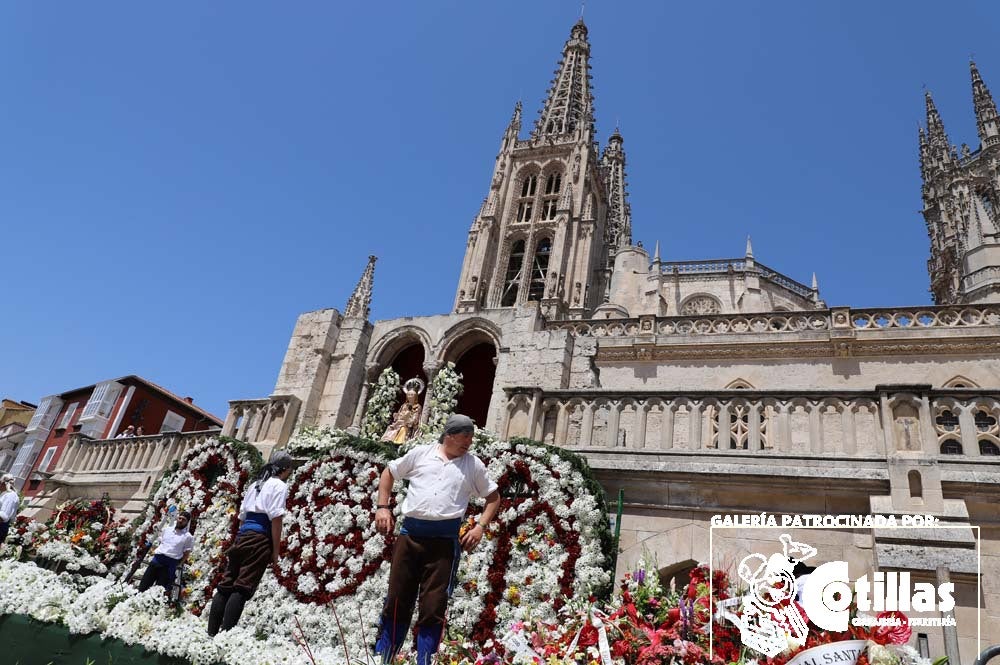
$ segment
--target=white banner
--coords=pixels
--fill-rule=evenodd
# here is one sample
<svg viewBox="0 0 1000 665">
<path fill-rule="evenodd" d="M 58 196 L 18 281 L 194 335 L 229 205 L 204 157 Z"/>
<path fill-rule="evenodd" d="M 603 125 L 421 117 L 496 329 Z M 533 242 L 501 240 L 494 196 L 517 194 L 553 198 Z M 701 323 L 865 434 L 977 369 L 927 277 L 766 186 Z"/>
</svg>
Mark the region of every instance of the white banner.
<svg viewBox="0 0 1000 665">
<path fill-rule="evenodd" d="M 787 665 L 855 665 L 866 644 L 866 640 L 847 640 L 814 647 L 801 652 L 788 662 Z"/>
</svg>

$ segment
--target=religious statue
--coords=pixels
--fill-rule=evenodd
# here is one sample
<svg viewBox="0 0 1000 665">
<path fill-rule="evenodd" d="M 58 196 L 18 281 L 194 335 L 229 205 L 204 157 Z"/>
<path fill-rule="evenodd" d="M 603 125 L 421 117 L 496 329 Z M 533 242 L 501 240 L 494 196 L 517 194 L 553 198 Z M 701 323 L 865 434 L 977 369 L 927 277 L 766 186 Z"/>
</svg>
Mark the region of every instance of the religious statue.
<svg viewBox="0 0 1000 665">
<path fill-rule="evenodd" d="M 412 438 L 419 426 L 421 412 L 422 408 L 418 398 L 425 388 L 425 384 L 421 379 L 414 377 L 405 382 L 403 388 L 405 399 L 403 404 L 394 415 L 393 420 L 380 440 L 386 442 L 402 444 Z"/>
</svg>

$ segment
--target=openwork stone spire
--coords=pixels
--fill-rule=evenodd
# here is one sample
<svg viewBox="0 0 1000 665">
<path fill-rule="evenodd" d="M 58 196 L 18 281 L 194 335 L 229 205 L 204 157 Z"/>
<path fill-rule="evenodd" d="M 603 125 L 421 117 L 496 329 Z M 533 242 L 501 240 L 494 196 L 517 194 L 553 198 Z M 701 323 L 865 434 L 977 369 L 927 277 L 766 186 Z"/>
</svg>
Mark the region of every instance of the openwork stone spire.
<svg viewBox="0 0 1000 665">
<path fill-rule="evenodd" d="M 588 128 L 593 135 L 593 100 L 590 88 L 590 73 L 588 32 L 582 18 L 572 27 L 570 37 L 563 48 L 563 56 L 548 92 L 548 96 L 532 134 L 532 139 L 537 140 L 544 137 L 563 137 L 574 133 L 583 128 Z"/>
<path fill-rule="evenodd" d="M 367 265 L 359 281 L 347 303 L 344 314 L 345 318 L 360 318 L 366 320 L 370 317 L 370 306 L 372 295 L 373 280 L 375 263 L 378 258 L 374 255 L 370 255 L 368 261 Z"/>
<path fill-rule="evenodd" d="M 942 120 L 931 95 L 930 91 L 926 91 L 925 96 L 927 127 L 927 136 L 928 146 L 932 151 L 937 152 L 943 151 L 946 153 L 950 153 L 950 144 L 944 128 Z"/>
<path fill-rule="evenodd" d="M 1000 122 L 998 118 L 997 108 L 990 92 L 982 78 L 975 63 L 970 60 L 973 98 L 977 122 L 977 127 L 982 147 L 993 145 L 1000 141 Z"/>
<path fill-rule="evenodd" d="M 601 162 L 605 175 L 605 184 L 608 195 L 608 210 L 606 232 L 609 252 L 632 243 L 631 212 L 626 185 L 625 164 L 625 154 L 623 148 L 623 139 L 617 128 L 611 136 L 602 156 Z"/>
</svg>

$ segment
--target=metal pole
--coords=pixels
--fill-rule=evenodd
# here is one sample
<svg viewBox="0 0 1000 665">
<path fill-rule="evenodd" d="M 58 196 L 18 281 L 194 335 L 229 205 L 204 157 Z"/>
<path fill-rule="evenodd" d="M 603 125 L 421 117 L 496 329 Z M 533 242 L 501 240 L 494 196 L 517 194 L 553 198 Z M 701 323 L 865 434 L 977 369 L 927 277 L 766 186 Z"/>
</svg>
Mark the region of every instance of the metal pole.
<svg viewBox="0 0 1000 665">
<path fill-rule="evenodd" d="M 617 567 L 617 561 L 619 552 L 619 548 L 623 503 L 624 489 L 619 489 L 617 504 L 617 510 L 615 526 L 613 562 L 611 574 L 614 575 Z"/>
</svg>

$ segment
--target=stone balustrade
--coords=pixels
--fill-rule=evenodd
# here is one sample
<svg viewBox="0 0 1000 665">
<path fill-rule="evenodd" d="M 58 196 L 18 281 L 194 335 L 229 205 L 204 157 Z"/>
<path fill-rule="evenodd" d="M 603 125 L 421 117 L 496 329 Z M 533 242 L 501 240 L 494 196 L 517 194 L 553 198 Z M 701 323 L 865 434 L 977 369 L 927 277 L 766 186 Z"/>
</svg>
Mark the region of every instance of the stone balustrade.
<svg viewBox="0 0 1000 665">
<path fill-rule="evenodd" d="M 1000 305 L 968 305 L 959 307 L 937 306 L 914 308 L 861 309 L 838 308 L 805 311 L 693 316 L 672 316 L 549 322 L 546 327 L 550 330 L 565 330 L 576 337 L 635 337 L 647 335 L 685 337 L 720 335 L 753 335 L 823 331 L 838 329 L 858 331 L 927 328 L 947 329 L 1000 326 Z"/>
<path fill-rule="evenodd" d="M 289 439 L 292 433 L 301 401 L 294 395 L 274 395 L 268 398 L 244 400 L 231 400 L 229 409 L 221 434 L 257 445 L 266 455 L 273 447 L 284 445 Z"/>
<path fill-rule="evenodd" d="M 70 439 L 46 484 L 44 493 L 33 498 L 25 514 L 42 517 L 61 501 L 70 498 L 96 498 L 107 495 L 115 505 L 127 513 L 138 512 L 156 483 L 166 470 L 189 450 L 207 440 L 219 436 L 220 429 L 195 432 L 171 432 L 148 436 L 103 440 L 96 440 L 77 434 Z"/>
<path fill-rule="evenodd" d="M 666 393 L 553 390 L 508 388 L 506 414 L 501 433 L 508 437 L 523 436 L 578 450 L 641 451 L 760 456 L 779 455 L 824 458 L 880 458 L 900 454 L 936 458 L 942 461 L 970 459 L 995 463 L 1000 472 L 1000 394 L 973 389 L 931 390 L 929 386 L 900 386 L 834 393 L 804 391 L 770 392 L 739 390 L 677 394 Z"/>
</svg>

